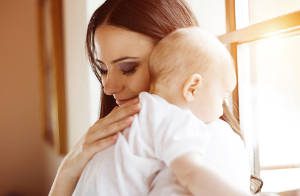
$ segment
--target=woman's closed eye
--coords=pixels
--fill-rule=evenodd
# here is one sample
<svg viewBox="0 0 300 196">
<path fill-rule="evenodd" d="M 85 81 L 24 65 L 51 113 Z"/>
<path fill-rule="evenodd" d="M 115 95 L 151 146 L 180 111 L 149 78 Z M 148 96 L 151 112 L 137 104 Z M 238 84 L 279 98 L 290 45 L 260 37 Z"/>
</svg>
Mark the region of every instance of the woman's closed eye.
<svg viewBox="0 0 300 196">
<path fill-rule="evenodd" d="M 97 74 L 101 76 L 102 75 L 106 75 L 107 74 L 107 70 L 106 66 L 102 63 L 98 61 L 98 65 L 97 63 L 96 68 Z"/>
<path fill-rule="evenodd" d="M 140 63 L 141 62 L 136 61 L 132 61 L 130 62 L 120 62 L 116 64 L 116 65 L 122 73 L 122 74 L 127 75 L 129 75 L 135 73 L 136 70 Z M 106 66 L 102 61 L 98 60 L 97 59 L 96 70 L 97 74 L 100 76 L 106 75 L 107 74 L 108 70 Z"/>
<path fill-rule="evenodd" d="M 117 65 L 124 75 L 129 75 L 135 73 L 136 70 L 139 65 L 139 62 L 121 62 L 117 64 Z"/>
</svg>

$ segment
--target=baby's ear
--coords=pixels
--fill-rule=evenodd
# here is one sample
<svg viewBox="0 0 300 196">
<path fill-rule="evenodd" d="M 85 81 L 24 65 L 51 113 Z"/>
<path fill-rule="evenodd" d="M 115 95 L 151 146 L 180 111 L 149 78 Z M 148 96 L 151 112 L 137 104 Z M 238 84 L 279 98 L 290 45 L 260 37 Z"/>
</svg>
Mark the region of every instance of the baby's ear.
<svg viewBox="0 0 300 196">
<path fill-rule="evenodd" d="M 202 76 L 200 74 L 196 73 L 193 73 L 185 82 L 183 88 L 183 96 L 187 102 L 190 102 L 194 100 L 195 98 L 196 93 L 199 88 L 202 84 Z"/>
</svg>

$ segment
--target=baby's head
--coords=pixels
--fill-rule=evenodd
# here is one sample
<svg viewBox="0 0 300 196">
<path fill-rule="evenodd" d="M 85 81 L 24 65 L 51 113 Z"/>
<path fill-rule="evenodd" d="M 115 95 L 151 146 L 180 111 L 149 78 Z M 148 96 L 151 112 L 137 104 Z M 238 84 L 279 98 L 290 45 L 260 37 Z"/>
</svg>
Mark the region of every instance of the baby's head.
<svg viewBox="0 0 300 196">
<path fill-rule="evenodd" d="M 149 64 L 151 77 L 151 87 L 150 91 L 161 96 L 170 102 L 181 107 L 190 109 L 196 116 L 205 122 L 210 122 L 219 118 L 223 113 L 223 103 L 226 97 L 230 95 L 235 87 L 236 83 L 236 79 L 235 74 L 232 57 L 228 51 L 220 41 L 214 36 L 202 30 L 198 27 L 190 27 L 176 30 L 160 41 L 154 48 L 149 60 Z"/>
</svg>

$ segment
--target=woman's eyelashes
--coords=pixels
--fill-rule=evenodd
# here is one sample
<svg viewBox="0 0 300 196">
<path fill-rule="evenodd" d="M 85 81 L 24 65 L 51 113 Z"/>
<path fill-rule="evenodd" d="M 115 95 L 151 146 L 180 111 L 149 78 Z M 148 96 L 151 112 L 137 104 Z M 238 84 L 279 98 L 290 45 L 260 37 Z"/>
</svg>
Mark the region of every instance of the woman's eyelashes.
<svg viewBox="0 0 300 196">
<path fill-rule="evenodd" d="M 97 65 L 97 72 L 99 72 L 100 77 L 102 75 L 106 75 L 107 73 L 107 68 L 102 68 L 105 66 L 101 65 Z"/>
<path fill-rule="evenodd" d="M 135 73 L 137 69 L 138 65 L 139 67 L 140 62 L 121 62 L 117 64 L 116 64 L 121 72 L 125 75 L 129 75 Z M 98 61 L 97 67 L 97 71 L 100 76 L 106 75 L 108 71 L 106 65 L 100 61 Z"/>
<path fill-rule="evenodd" d="M 139 66 L 139 62 L 120 62 L 122 63 L 118 63 L 117 65 L 121 71 L 124 75 L 129 75 L 135 73 L 138 66 Z"/>
<path fill-rule="evenodd" d="M 96 62 L 96 71 L 99 76 L 104 75 L 108 74 L 107 73 L 107 69 L 106 66 L 102 61 L 98 60 L 96 60 L 97 64 Z"/>
</svg>

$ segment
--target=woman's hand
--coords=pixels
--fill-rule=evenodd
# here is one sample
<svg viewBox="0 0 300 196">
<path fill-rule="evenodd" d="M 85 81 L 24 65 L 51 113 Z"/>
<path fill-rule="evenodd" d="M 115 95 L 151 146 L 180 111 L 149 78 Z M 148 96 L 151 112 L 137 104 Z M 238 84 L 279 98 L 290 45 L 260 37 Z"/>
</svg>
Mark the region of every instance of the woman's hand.
<svg viewBox="0 0 300 196">
<path fill-rule="evenodd" d="M 66 155 L 61 164 L 59 168 L 50 191 L 48 194 L 52 196 L 57 195 L 71 195 L 74 190 L 78 180 L 84 168 L 88 161 L 92 158 L 94 154 L 101 151 L 110 146 L 114 144 L 117 138 L 117 133 L 123 130 L 131 125 L 133 119 L 133 115 L 139 112 L 140 108 L 138 102 L 140 101 L 136 98 L 131 100 L 130 100 L 122 105 L 113 109 L 110 114 L 103 118 L 97 121 L 94 125 L 90 127 L 86 134 L 80 139 L 70 152 Z"/>
</svg>

